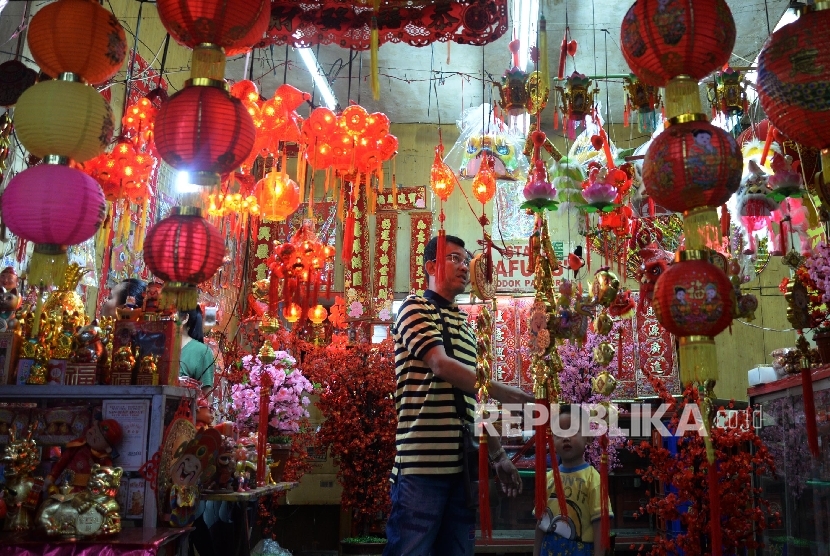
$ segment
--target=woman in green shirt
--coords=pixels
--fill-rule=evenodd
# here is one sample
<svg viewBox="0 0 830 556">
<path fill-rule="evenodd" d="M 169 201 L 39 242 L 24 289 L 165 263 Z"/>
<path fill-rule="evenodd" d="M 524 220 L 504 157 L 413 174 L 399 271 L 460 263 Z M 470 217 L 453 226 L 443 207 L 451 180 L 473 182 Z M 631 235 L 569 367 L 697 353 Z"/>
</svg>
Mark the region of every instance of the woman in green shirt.
<svg viewBox="0 0 830 556">
<path fill-rule="evenodd" d="M 179 311 L 179 317 L 181 321 L 181 337 L 180 376 L 186 376 L 197 380 L 201 383 L 203 392 L 207 393 L 212 389 L 214 381 L 214 368 L 215 356 L 212 350 L 204 343 L 203 323 L 202 310 L 198 307 L 188 311 Z"/>
</svg>

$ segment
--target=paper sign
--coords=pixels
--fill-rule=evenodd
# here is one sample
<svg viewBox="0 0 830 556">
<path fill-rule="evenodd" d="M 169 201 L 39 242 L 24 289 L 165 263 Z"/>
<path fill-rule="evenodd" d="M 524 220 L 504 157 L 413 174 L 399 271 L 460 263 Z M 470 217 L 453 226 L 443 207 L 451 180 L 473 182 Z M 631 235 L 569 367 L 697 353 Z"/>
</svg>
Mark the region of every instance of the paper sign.
<svg viewBox="0 0 830 556">
<path fill-rule="evenodd" d="M 119 455 L 112 462 L 126 471 L 137 471 L 145 462 L 147 458 L 148 426 L 150 400 L 104 400 L 102 404 L 103 419 L 114 419 L 120 424 L 123 432 L 123 438 L 121 443 L 117 448 Z"/>
</svg>

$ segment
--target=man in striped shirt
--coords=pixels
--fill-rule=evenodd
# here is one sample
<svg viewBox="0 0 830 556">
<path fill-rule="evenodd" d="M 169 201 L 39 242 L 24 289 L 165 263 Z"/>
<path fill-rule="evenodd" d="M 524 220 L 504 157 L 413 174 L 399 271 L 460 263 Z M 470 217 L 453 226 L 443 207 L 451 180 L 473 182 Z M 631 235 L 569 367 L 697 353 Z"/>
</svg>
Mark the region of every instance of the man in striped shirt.
<svg viewBox="0 0 830 556">
<path fill-rule="evenodd" d="M 398 418 L 396 441 L 397 452 L 392 473 L 392 509 L 387 524 L 386 556 L 465 556 L 473 554 L 475 541 L 475 509 L 469 508 L 462 470 L 461 430 L 474 420 L 474 408 L 476 341 L 463 313 L 454 300 L 469 284 L 470 260 L 462 239 L 448 235 L 444 260 L 437 260 L 437 238 L 432 238 L 425 248 L 424 257 L 429 286 L 423 296 L 410 296 L 402 303 L 394 328 L 397 388 L 395 395 Z M 521 492 L 521 481 L 517 471 L 496 437 L 490 437 L 487 446 L 505 494 L 514 496 Z M 533 397 L 519 389 L 493 381 L 489 391 L 492 397 L 504 403 L 533 403 Z M 455 395 L 462 396 L 465 412 L 458 412 Z M 437 279 L 437 265 L 444 265 L 444 275 L 440 283 Z"/>
</svg>

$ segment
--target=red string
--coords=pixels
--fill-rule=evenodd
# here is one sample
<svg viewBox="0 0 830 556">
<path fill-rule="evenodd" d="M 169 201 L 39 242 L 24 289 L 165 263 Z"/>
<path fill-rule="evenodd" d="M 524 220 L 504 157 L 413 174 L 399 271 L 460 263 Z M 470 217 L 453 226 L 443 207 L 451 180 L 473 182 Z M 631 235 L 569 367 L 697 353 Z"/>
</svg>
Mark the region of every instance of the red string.
<svg viewBox="0 0 830 556">
<path fill-rule="evenodd" d="M 717 467 L 716 469 L 716 462 L 711 464 L 708 470 L 709 495 L 710 501 L 710 530 L 711 552 L 712 556 L 718 556 L 722 554 L 722 532 L 720 520 L 720 504 Z"/>
</svg>

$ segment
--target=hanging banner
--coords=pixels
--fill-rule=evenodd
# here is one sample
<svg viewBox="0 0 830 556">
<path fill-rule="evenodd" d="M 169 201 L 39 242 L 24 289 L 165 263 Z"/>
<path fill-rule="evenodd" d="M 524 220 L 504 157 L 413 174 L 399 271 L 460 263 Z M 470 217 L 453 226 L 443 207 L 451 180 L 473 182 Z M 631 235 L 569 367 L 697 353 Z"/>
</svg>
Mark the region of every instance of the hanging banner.
<svg viewBox="0 0 830 556">
<path fill-rule="evenodd" d="M 674 394 L 681 394 L 682 386 L 674 355 L 674 336 L 660 325 L 650 303 L 644 303 L 638 310 L 636 316 L 638 357 L 639 361 L 636 374 L 637 396 L 642 397 L 657 396 L 655 391 L 640 369 L 644 368 L 663 381 L 668 391 Z"/>
<path fill-rule="evenodd" d="M 514 386 L 519 386 L 519 366 L 520 338 L 518 334 L 521 324 L 518 319 L 524 304 L 522 300 L 509 297 L 498 297 L 493 326 L 494 331 L 492 342 L 494 353 L 494 364 L 492 368 L 492 378 L 501 382 Z M 476 319 L 484 304 L 480 303 L 473 305 L 459 305 L 461 309 L 468 314 L 468 321 L 475 330 L 476 324 Z"/>
<path fill-rule="evenodd" d="M 355 225 L 352 257 L 350 262 L 344 260 L 344 288 L 347 304 L 347 313 L 350 318 L 360 318 L 367 309 L 367 303 L 370 299 L 371 294 L 370 290 L 371 272 L 369 257 L 369 234 L 366 196 L 361 192 L 354 207 Z"/>
<path fill-rule="evenodd" d="M 398 214 L 393 211 L 377 211 L 376 216 L 374 262 L 374 290 L 373 294 L 376 319 L 383 321 L 392 321 L 392 303 L 394 299 L 394 293 Z"/>
<path fill-rule="evenodd" d="M 426 186 L 417 186 L 415 187 L 398 187 L 396 198 L 391 189 L 386 189 L 384 192 L 377 195 L 377 210 L 397 210 L 401 211 L 418 210 L 423 210 L 426 206 Z"/>
<path fill-rule="evenodd" d="M 433 217 L 431 212 L 412 212 L 410 215 L 411 238 L 410 243 L 411 248 L 410 261 L 410 291 L 421 296 L 428 286 L 427 276 L 424 270 L 424 253 L 425 247 L 429 240 Z"/>
</svg>

